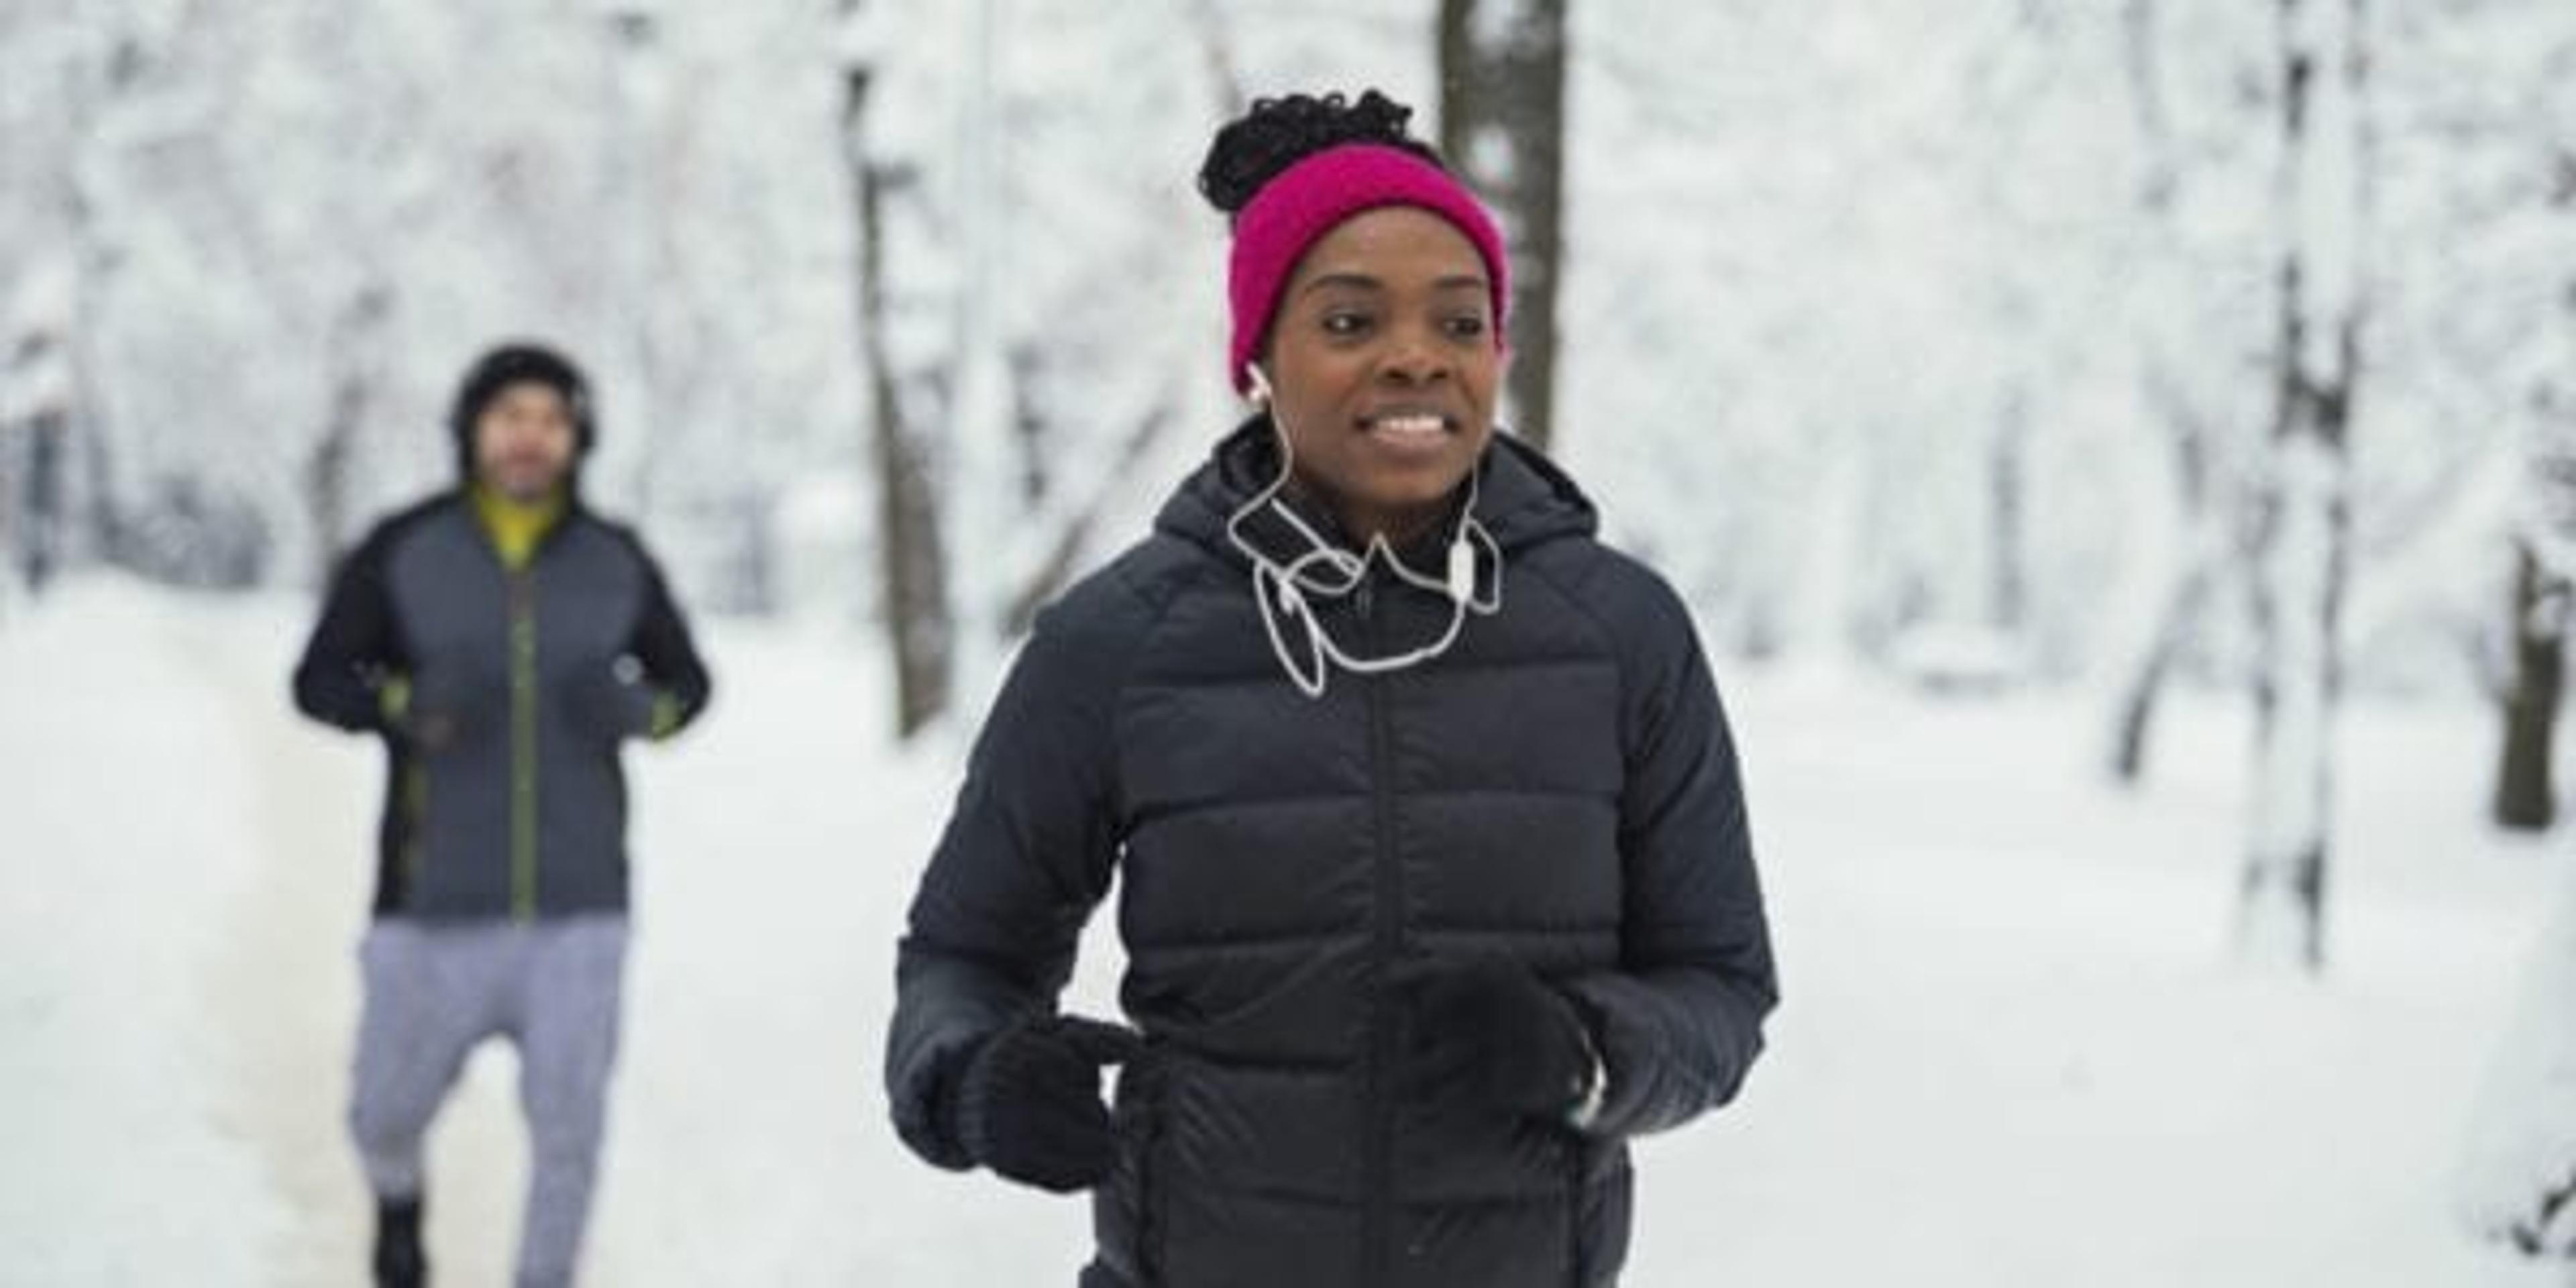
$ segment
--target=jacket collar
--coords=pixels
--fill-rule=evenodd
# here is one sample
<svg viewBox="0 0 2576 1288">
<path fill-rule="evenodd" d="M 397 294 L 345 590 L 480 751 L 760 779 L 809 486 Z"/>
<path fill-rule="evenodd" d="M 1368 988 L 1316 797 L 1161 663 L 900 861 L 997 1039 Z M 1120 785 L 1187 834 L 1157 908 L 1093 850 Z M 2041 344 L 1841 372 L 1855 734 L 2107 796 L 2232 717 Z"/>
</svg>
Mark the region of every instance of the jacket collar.
<svg viewBox="0 0 2576 1288">
<path fill-rule="evenodd" d="M 1592 536 L 1597 530 L 1597 512 L 1570 477 L 1537 450 L 1509 434 L 1496 433 L 1481 456 L 1475 515 L 1507 555 L 1557 537 Z M 1207 461 L 1177 488 L 1158 514 L 1156 529 L 1194 542 L 1236 566 L 1249 563 L 1225 530 L 1232 515 L 1277 478 L 1280 460 L 1275 434 L 1266 415 L 1255 414 L 1219 441 Z M 1292 559 L 1309 549 L 1306 540 L 1266 505 L 1239 525 L 1245 539 L 1274 559 Z M 1283 491 L 1280 499 L 1321 536 L 1351 549 L 1357 547 L 1321 507 Z M 1444 520 L 1398 553 L 1417 566 L 1431 566 L 1455 523 Z"/>
</svg>

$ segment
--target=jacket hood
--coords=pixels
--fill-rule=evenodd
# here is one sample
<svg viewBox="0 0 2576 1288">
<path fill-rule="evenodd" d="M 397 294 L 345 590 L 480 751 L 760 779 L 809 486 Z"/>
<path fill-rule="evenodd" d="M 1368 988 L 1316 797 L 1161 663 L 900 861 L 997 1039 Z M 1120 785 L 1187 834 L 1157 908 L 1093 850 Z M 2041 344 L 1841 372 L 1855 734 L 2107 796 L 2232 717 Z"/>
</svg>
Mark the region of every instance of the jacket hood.
<svg viewBox="0 0 2576 1288">
<path fill-rule="evenodd" d="M 1507 556 L 1551 539 L 1595 535 L 1598 525 L 1596 508 L 1567 474 L 1534 447 L 1499 431 L 1492 436 L 1477 465 L 1482 474 L 1474 513 Z M 1276 479 L 1281 464 L 1276 435 L 1266 414 L 1255 414 L 1219 441 L 1206 461 L 1177 488 L 1156 517 L 1155 529 L 1209 549 L 1232 565 L 1248 562 L 1227 534 L 1228 518 Z M 1285 525 L 1256 514 L 1242 525 L 1247 539 L 1293 553 L 1302 545 L 1279 532 Z M 1283 493 L 1282 502 L 1293 506 L 1320 532 L 1340 537 L 1337 523 Z"/>
</svg>

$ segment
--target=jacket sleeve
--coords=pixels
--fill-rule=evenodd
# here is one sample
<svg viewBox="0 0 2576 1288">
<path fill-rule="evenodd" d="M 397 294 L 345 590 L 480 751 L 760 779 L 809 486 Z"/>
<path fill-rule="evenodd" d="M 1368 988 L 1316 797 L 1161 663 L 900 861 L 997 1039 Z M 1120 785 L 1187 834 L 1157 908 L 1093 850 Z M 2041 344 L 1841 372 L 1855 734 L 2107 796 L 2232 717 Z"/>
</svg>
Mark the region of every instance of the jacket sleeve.
<svg viewBox="0 0 2576 1288">
<path fill-rule="evenodd" d="M 1043 614 L 1011 670 L 976 741 L 954 809 L 913 900 L 896 965 L 897 999 L 886 1052 L 885 1082 L 897 1132 L 923 1159 L 961 1170 L 974 1162 L 947 1129 L 944 1103 L 960 1058 L 983 1037 L 1017 1017 L 1050 1012 L 1071 974 L 1081 928 L 1107 890 L 1119 841 L 1113 715 L 1128 650 L 1125 606 L 1077 590 L 1075 597 Z"/>
<path fill-rule="evenodd" d="M 1668 587 L 1652 581 L 1647 629 L 1623 632 L 1627 768 L 1620 806 L 1623 897 L 1620 970 L 1578 977 L 1566 986 L 1589 1021 L 1606 1074 L 1603 1100 L 1584 1130 L 1602 1137 L 1630 1136 L 1673 1127 L 1732 1099 L 1763 1045 L 1761 1023 L 1777 1001 L 1777 985 L 1733 742 L 1719 698 L 1687 613 Z"/>
<path fill-rule="evenodd" d="M 387 723 L 382 690 L 406 668 L 385 578 L 385 568 L 392 524 L 381 526 L 341 562 L 327 591 L 324 609 L 291 678 L 296 707 L 312 718 L 351 731 L 382 731 Z"/>
<path fill-rule="evenodd" d="M 631 653 L 642 668 L 644 683 L 653 693 L 647 733 L 656 739 L 667 737 L 690 725 L 704 710 L 712 695 L 712 678 L 696 648 L 691 631 L 658 566 L 646 555 L 646 601 L 630 644 Z"/>
</svg>

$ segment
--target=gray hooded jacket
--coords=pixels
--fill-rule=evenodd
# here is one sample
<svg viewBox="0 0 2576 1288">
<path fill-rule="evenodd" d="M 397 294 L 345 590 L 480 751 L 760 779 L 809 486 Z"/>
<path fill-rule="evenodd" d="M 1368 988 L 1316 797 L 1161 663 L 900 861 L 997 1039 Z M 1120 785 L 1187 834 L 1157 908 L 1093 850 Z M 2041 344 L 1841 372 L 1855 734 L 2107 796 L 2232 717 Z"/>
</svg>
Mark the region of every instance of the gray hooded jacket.
<svg viewBox="0 0 2576 1288">
<path fill-rule="evenodd" d="M 659 571 L 635 535 L 571 502 L 522 568 L 507 567 L 465 491 L 431 499 L 382 523 L 341 565 L 292 683 L 297 705 L 316 720 L 385 737 L 391 768 L 380 836 L 376 914 L 440 919 L 548 917 L 625 907 L 628 893 L 621 742 L 633 736 L 667 736 L 693 719 L 707 703 L 711 681 Z"/>
</svg>

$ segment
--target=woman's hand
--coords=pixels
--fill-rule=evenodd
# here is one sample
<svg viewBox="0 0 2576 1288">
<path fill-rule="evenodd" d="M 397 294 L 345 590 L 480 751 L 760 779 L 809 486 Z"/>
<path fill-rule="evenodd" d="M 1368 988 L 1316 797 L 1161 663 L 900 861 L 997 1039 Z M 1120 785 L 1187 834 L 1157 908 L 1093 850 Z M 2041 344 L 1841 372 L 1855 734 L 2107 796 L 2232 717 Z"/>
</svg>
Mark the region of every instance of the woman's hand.
<svg viewBox="0 0 2576 1288">
<path fill-rule="evenodd" d="M 1561 1119 L 1575 1112 L 1595 1089 L 1599 1075 L 1593 1042 L 1575 1005 L 1518 962 L 1498 958 L 1401 966 L 1390 983 L 1402 1016 L 1400 1090 L 1406 1099 L 1428 1103 L 1455 1104 Z"/>
<path fill-rule="evenodd" d="M 1129 1060 L 1142 1051 L 1142 1039 L 1130 1028 L 1077 1017 L 1045 1016 L 1022 1020 L 984 1039 L 971 1050 L 958 1073 L 949 1108 L 952 1135 L 976 1161 L 1011 1179 L 1062 1194 L 1090 1188 L 1108 1175 L 1115 1163 L 1117 1143 L 1110 1117 L 1100 1098 L 1100 1069 Z"/>
</svg>

